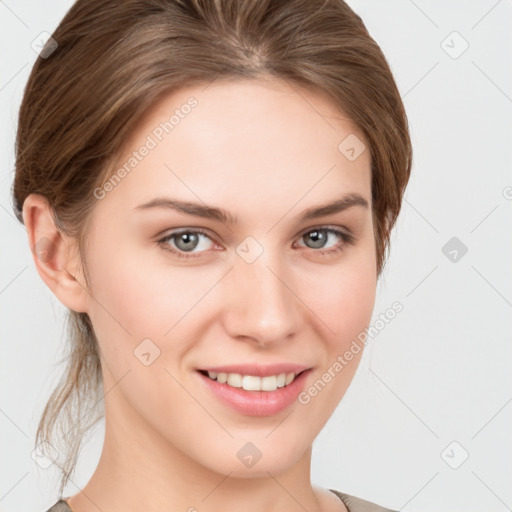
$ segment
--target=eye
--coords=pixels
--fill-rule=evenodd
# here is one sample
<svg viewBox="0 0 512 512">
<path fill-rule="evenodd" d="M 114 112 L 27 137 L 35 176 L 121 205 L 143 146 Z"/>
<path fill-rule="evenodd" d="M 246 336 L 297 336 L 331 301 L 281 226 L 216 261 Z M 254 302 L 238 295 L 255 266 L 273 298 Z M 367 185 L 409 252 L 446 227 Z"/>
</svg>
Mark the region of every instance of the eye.
<svg viewBox="0 0 512 512">
<path fill-rule="evenodd" d="M 306 246 L 315 250 L 314 252 L 322 255 L 331 254 L 337 254 L 341 252 L 346 244 L 353 244 L 355 239 L 352 235 L 343 231 L 337 229 L 325 227 L 320 227 L 308 231 L 301 235 L 300 239 L 304 239 L 308 244 L 310 244 Z M 326 245 L 329 240 L 334 241 L 334 245 Z"/>
<path fill-rule="evenodd" d="M 213 240 L 201 229 L 189 229 L 171 233 L 157 242 L 165 249 L 180 258 L 192 258 L 201 256 L 193 252 L 196 248 L 207 250 L 208 243 L 204 240 L 208 240 L 213 243 Z M 199 253 L 204 251 L 195 251 Z M 168 243 L 172 240 L 172 244 Z"/>
</svg>

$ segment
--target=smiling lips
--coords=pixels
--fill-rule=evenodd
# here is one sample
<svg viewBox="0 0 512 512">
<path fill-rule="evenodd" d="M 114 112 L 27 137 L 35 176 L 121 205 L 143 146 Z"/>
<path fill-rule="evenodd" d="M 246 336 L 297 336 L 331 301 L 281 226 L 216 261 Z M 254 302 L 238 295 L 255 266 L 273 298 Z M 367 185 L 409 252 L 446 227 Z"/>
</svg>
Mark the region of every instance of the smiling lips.
<svg viewBox="0 0 512 512">
<path fill-rule="evenodd" d="M 305 378 L 311 369 L 303 365 L 284 364 L 267 366 L 251 365 L 236 365 L 202 369 L 198 371 L 203 381 L 214 394 L 223 402 L 232 408 L 241 413 L 253 416 L 267 416 L 276 414 L 289 406 L 293 403 L 303 387 Z"/>
<path fill-rule="evenodd" d="M 231 365 L 219 367 L 212 367 L 201 369 L 201 373 L 218 382 L 236 388 L 242 388 L 248 391 L 272 391 L 287 386 L 292 383 L 296 376 L 308 369 L 308 366 L 286 363 L 262 366 L 257 364 L 235 365 Z"/>
</svg>

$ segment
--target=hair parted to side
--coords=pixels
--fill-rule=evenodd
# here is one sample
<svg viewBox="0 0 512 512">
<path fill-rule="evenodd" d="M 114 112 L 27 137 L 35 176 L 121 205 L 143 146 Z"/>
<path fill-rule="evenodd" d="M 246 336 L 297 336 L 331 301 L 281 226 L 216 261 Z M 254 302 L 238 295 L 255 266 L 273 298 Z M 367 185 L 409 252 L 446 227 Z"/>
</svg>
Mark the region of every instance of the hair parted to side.
<svg viewBox="0 0 512 512">
<path fill-rule="evenodd" d="M 390 232 L 399 213 L 412 162 L 412 151 L 406 114 L 388 63 L 361 20 L 342 0 L 77 0 L 52 35 L 58 46 L 50 56 L 38 58 L 31 72 L 20 108 L 16 145 L 16 171 L 13 189 L 14 211 L 21 223 L 23 202 L 30 193 L 38 193 L 48 199 L 58 229 L 77 240 L 87 284 L 87 269 L 83 251 L 90 215 L 96 203 L 93 191 L 107 180 L 112 165 L 141 117 L 158 99 L 183 87 L 224 79 L 274 77 L 327 94 L 335 105 L 357 125 L 368 141 L 371 154 L 372 196 L 378 276 L 382 270 L 388 248 Z M 75 467 L 83 436 L 100 418 L 96 405 L 102 402 L 102 384 L 98 342 L 87 314 L 69 310 L 67 322 L 70 342 L 65 373 L 49 399 L 38 426 L 35 442 L 57 447 L 62 441 L 64 460 L 55 461 L 62 473 L 60 491 L 61 495 Z"/>
</svg>

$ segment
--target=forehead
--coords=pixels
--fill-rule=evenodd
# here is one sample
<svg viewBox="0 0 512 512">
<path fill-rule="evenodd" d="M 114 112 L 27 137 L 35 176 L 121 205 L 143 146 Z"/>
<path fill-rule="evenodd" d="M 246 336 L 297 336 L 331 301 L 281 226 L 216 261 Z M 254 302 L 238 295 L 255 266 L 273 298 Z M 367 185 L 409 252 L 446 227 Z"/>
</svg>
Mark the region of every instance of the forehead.
<svg viewBox="0 0 512 512">
<path fill-rule="evenodd" d="M 118 207 L 132 208 L 159 195 L 235 207 L 259 206 L 260 210 L 277 203 L 289 208 L 299 201 L 304 208 L 318 200 L 353 192 L 365 194 L 370 203 L 370 154 L 363 136 L 355 125 L 322 93 L 280 80 L 225 80 L 181 89 L 160 99 L 140 120 L 113 168 L 113 172 L 124 169 L 122 180 L 118 180 L 104 203 L 117 203 Z M 357 158 L 346 158 L 346 144 L 354 146 Z"/>
</svg>

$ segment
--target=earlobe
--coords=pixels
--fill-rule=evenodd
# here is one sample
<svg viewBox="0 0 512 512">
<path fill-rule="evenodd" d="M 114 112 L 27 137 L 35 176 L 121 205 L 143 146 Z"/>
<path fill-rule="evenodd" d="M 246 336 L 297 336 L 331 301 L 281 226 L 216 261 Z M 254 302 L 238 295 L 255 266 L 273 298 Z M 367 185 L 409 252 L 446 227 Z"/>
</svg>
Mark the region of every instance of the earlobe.
<svg viewBox="0 0 512 512">
<path fill-rule="evenodd" d="M 23 221 L 28 233 L 28 239 L 36 268 L 40 276 L 46 284 L 53 292 L 63 305 L 77 312 L 87 312 L 88 294 L 81 272 L 76 271 L 81 268 L 80 258 L 76 246 L 76 241 L 60 231 L 56 225 L 48 200 L 39 194 L 30 194 L 25 200 L 23 206 Z"/>
</svg>

